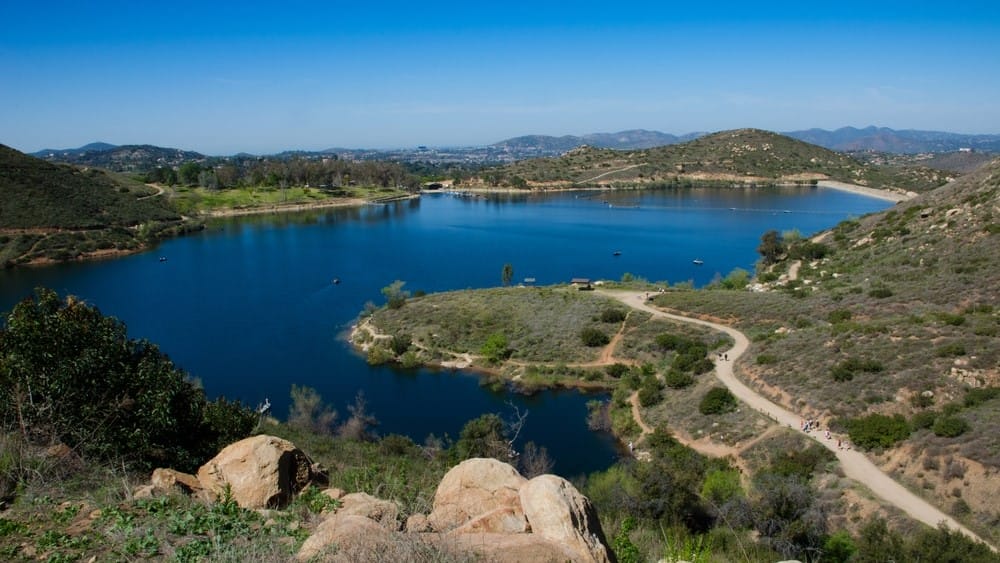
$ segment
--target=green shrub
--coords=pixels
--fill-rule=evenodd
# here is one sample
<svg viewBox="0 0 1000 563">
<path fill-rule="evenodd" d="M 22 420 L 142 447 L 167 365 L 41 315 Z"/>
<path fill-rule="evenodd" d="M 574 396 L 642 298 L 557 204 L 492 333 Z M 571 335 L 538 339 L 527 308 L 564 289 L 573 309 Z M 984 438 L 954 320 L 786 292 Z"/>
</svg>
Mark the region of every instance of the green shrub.
<svg viewBox="0 0 1000 563">
<path fill-rule="evenodd" d="M 835 381 L 841 382 L 852 380 L 856 374 L 863 372 L 868 373 L 878 373 L 884 370 L 884 366 L 879 362 L 872 359 L 849 358 L 836 365 L 831 369 L 831 375 Z"/>
<path fill-rule="evenodd" d="M 647 376 L 643 381 L 638 392 L 638 399 L 642 407 L 649 407 L 659 403 L 662 399 L 662 387 L 658 379 L 654 376 Z"/>
<path fill-rule="evenodd" d="M 677 389 L 685 388 L 693 384 L 695 380 L 693 376 L 687 373 L 671 369 L 664 375 L 664 382 L 668 388 Z"/>
<path fill-rule="evenodd" d="M 409 349 L 412 344 L 412 337 L 406 333 L 398 333 L 400 334 L 393 335 L 390 341 L 390 348 L 397 356 L 405 353 Z"/>
<path fill-rule="evenodd" d="M 887 298 L 892 296 L 893 294 L 892 290 L 884 286 L 879 286 L 881 287 L 876 287 L 869 290 L 868 295 L 874 298 Z"/>
<path fill-rule="evenodd" d="M 828 321 L 832 324 L 836 324 L 844 322 L 849 320 L 853 317 L 851 311 L 844 309 L 839 309 L 831 311 L 828 315 Z"/>
<path fill-rule="evenodd" d="M 736 399 L 729 390 L 723 387 L 713 387 L 704 396 L 699 405 L 699 411 L 704 415 L 719 414 L 734 410 L 736 406 Z"/>
<path fill-rule="evenodd" d="M 927 410 L 929 411 L 923 411 L 916 413 L 911 417 L 910 424 L 914 430 L 926 429 L 931 428 L 938 416 L 937 412 Z"/>
<path fill-rule="evenodd" d="M 910 433 L 910 428 L 905 419 L 900 415 L 889 416 L 880 414 L 872 414 L 867 416 L 851 419 L 846 422 L 849 436 L 853 443 L 860 447 L 868 449 L 879 447 L 887 448 L 907 438 Z"/>
<path fill-rule="evenodd" d="M 371 346 L 368 350 L 366 359 L 368 364 L 373 366 L 382 365 L 391 362 L 394 358 L 392 351 L 384 345 L 378 344 Z"/>
<path fill-rule="evenodd" d="M 507 359 L 513 353 L 509 348 L 507 337 L 503 334 L 498 332 L 490 335 L 480 349 L 480 353 L 490 364 L 495 364 Z"/>
<path fill-rule="evenodd" d="M 938 357 L 951 357 L 962 356 L 966 354 L 966 350 L 964 344 L 959 342 L 954 342 L 952 343 L 946 344 L 935 349 L 935 355 Z"/>
<path fill-rule="evenodd" d="M 974 388 L 968 390 L 963 400 L 963 403 L 965 407 L 969 408 L 977 406 L 987 401 L 1000 396 L 1000 387 L 984 387 L 982 388 Z"/>
<path fill-rule="evenodd" d="M 585 327 L 580 334 L 581 340 L 585 346 L 592 347 L 597 347 L 607 345 L 610 341 L 610 337 L 600 330 L 594 327 Z"/>
<path fill-rule="evenodd" d="M 932 427 L 934 434 L 941 437 L 956 437 L 967 431 L 970 427 L 968 422 L 962 417 L 945 415 L 936 419 Z"/>
<path fill-rule="evenodd" d="M 51 290 L 37 289 L 34 297 L 20 302 L 7 318 L 7 327 L 0 332 L 0 421 L 22 421 L 22 427 L 33 439 L 61 441 L 85 455 L 108 460 L 124 460 L 143 468 L 166 464 L 187 472 L 197 467 L 225 445 L 249 434 L 258 420 L 255 413 L 237 404 L 220 400 L 213 403 L 157 347 L 147 341 L 128 339 L 124 324 L 71 297 L 63 301 Z"/>
<path fill-rule="evenodd" d="M 606 366 L 605 370 L 608 375 L 613 378 L 618 379 L 625 375 L 629 371 L 629 367 L 625 364 L 620 363 L 616 363 L 611 365 Z"/>
<path fill-rule="evenodd" d="M 777 357 L 772 354 L 759 354 L 756 358 L 756 363 L 759 365 L 767 365 L 777 363 Z"/>
<path fill-rule="evenodd" d="M 626 313 L 623 309 L 610 307 L 603 310 L 600 315 L 600 321 L 606 323 L 619 323 L 624 321 L 626 317 Z"/>
</svg>

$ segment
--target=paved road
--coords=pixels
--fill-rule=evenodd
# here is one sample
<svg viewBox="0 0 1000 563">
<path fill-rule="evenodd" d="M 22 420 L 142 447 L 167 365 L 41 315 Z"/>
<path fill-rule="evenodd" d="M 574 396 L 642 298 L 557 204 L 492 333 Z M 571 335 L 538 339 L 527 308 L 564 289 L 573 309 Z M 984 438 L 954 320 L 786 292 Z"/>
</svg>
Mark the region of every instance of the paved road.
<svg viewBox="0 0 1000 563">
<path fill-rule="evenodd" d="M 886 502 L 897 507 L 915 519 L 933 527 L 942 522 L 950 529 L 957 530 L 969 537 L 987 545 L 996 553 L 996 548 L 923 499 L 913 493 L 884 473 L 859 451 L 839 449 L 836 444 L 836 435 L 829 440 L 809 434 L 805 434 L 836 454 L 846 476 L 868 487 L 872 493 Z M 724 353 L 728 359 L 716 361 L 716 376 L 736 397 L 756 410 L 763 413 L 782 425 L 795 429 L 800 427 L 801 417 L 761 396 L 734 376 L 733 367 L 736 360 L 745 353 L 749 346 L 749 341 L 743 333 L 731 327 L 707 321 L 666 313 L 647 304 L 644 293 L 603 290 L 603 294 L 620 300 L 630 307 L 647 312 L 658 317 L 705 326 L 727 334 L 735 342 L 734 346 Z"/>
</svg>

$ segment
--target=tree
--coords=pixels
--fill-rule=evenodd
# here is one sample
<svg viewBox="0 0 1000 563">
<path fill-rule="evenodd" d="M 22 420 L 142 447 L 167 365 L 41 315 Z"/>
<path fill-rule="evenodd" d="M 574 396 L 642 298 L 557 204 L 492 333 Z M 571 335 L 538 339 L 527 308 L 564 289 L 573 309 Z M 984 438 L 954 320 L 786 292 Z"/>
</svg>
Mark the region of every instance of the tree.
<svg viewBox="0 0 1000 563">
<path fill-rule="evenodd" d="M 785 244 L 779 233 L 775 230 L 769 230 L 762 235 L 760 244 L 758 250 L 762 257 L 764 265 L 770 265 L 776 263 L 785 252 Z"/>
<path fill-rule="evenodd" d="M 382 288 L 381 292 L 386 298 L 386 304 L 389 309 L 398 309 L 402 307 L 411 293 L 402 289 L 405 284 L 405 282 L 396 279 L 391 285 Z"/>
<path fill-rule="evenodd" d="M 334 423 L 338 414 L 328 405 L 324 404 L 322 398 L 314 388 L 292 384 L 291 389 L 291 403 L 288 418 L 288 425 L 312 432 L 328 435 L 332 433 Z"/>
<path fill-rule="evenodd" d="M 196 162 L 185 162 L 178 168 L 178 178 L 181 183 L 187 185 L 193 185 L 197 184 L 201 170 L 201 166 Z"/>
<path fill-rule="evenodd" d="M 490 335 L 480 349 L 480 354 L 485 358 L 488 363 L 495 364 L 507 359 L 510 355 L 511 351 L 508 346 L 508 340 L 504 334 L 498 332 Z"/>
<path fill-rule="evenodd" d="M 502 270 L 502 282 L 503 286 L 509 286 L 512 281 L 514 273 L 513 266 L 509 263 L 504 263 Z"/>
<path fill-rule="evenodd" d="M 510 461 L 510 449 L 504 431 L 504 424 L 499 415 L 489 413 L 467 422 L 460 433 L 459 438 L 454 447 L 456 457 L 461 460 L 477 457 L 491 457 L 505 461 Z"/>
<path fill-rule="evenodd" d="M 37 289 L 34 296 L 19 303 L 7 317 L 6 328 L 0 331 L 0 423 L 13 422 L 25 440 L 49 444 L 56 439 L 85 455 L 107 460 L 122 460 L 141 468 L 166 464 L 184 471 L 193 470 L 227 444 L 250 434 L 258 420 L 256 412 L 222 399 L 209 403 L 203 392 L 151 342 L 127 338 L 125 324 L 74 298 L 60 299 L 53 290 Z"/>
</svg>

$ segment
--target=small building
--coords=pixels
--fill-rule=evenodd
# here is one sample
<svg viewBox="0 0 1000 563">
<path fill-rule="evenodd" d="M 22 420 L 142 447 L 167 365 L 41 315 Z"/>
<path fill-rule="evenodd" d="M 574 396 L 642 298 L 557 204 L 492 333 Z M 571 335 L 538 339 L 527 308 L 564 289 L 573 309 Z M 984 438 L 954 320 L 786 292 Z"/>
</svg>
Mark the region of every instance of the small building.
<svg viewBox="0 0 1000 563">
<path fill-rule="evenodd" d="M 523 285 L 527 286 L 531 286 L 535 284 L 536 282 L 536 278 L 532 277 L 525 277 L 523 281 Z"/>
<path fill-rule="evenodd" d="M 575 287 L 579 290 L 589 290 L 593 289 L 590 278 L 572 278 L 570 284 Z"/>
</svg>

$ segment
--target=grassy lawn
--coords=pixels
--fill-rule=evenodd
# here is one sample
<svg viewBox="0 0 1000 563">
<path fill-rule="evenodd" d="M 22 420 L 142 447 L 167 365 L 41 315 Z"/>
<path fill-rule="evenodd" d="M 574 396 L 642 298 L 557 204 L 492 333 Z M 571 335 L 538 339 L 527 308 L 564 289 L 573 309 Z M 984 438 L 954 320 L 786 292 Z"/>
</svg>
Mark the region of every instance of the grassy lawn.
<svg viewBox="0 0 1000 563">
<path fill-rule="evenodd" d="M 388 188 L 382 188 L 353 186 L 348 188 L 333 190 L 322 190 L 317 188 L 293 187 L 284 189 L 265 187 L 211 190 L 205 188 L 175 187 L 169 198 L 182 212 L 189 213 L 228 209 L 242 209 L 267 206 L 316 203 L 337 200 L 359 199 L 370 200 L 406 195 L 405 191 Z"/>
</svg>

